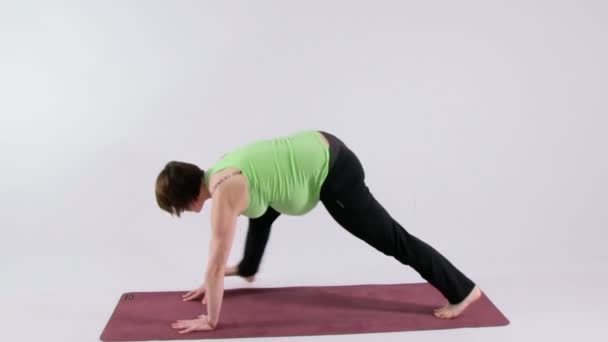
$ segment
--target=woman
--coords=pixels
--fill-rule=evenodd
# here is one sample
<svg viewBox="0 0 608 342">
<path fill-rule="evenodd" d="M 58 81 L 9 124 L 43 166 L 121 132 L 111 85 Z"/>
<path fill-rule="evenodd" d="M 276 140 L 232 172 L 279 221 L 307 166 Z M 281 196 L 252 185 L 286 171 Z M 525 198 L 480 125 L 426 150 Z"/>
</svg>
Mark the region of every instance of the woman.
<svg viewBox="0 0 608 342">
<path fill-rule="evenodd" d="M 436 317 L 446 319 L 457 317 L 473 302 L 481 296 L 481 290 L 468 278 L 435 249 L 406 231 L 382 206 L 373 196 L 365 182 L 364 170 L 357 156 L 346 144 L 334 135 L 324 131 L 306 130 L 286 136 L 252 142 L 226 154 L 205 172 L 191 163 L 173 161 L 168 163 L 158 176 L 156 184 L 156 196 L 159 207 L 177 217 L 184 211 L 200 212 L 207 200 L 213 198 L 211 213 L 212 238 L 205 280 L 202 286 L 184 295 L 183 301 L 203 298 L 203 304 L 207 304 L 207 314 L 191 320 L 178 320 L 171 325 L 181 333 L 214 329 L 218 324 L 223 292 L 223 277 L 229 275 L 239 275 L 251 281 L 258 270 L 270 233 L 271 225 L 281 215 L 304 215 L 321 202 L 335 220 L 349 232 L 381 252 L 412 268 L 444 295 L 448 303 L 443 307 L 433 310 Z M 236 220 L 241 215 L 249 217 L 249 224 L 243 257 L 239 265 L 225 267 L 232 245 Z"/>
</svg>

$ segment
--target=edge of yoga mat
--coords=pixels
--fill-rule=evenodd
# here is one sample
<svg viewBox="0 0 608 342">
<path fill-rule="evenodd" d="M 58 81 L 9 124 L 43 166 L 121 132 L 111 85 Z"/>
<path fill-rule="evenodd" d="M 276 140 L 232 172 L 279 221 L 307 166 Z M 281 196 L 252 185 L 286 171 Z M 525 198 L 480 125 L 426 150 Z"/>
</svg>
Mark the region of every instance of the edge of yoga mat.
<svg viewBox="0 0 608 342">
<path fill-rule="evenodd" d="M 98 339 L 105 342 L 144 341 L 188 340 L 195 339 L 224 339 L 278 337 L 294 337 L 338 335 L 352 335 L 386 333 L 408 332 L 438 330 L 447 330 L 468 328 L 469 329 L 500 327 L 509 325 L 510 321 L 504 314 L 491 300 L 482 289 L 482 296 L 478 302 L 484 302 L 497 318 L 496 322 L 490 323 L 486 323 L 453 324 L 458 318 L 451 320 L 444 320 L 447 324 L 444 326 L 409 328 L 383 328 L 375 330 L 369 329 L 366 331 L 353 331 L 345 328 L 344 332 L 337 331 L 313 333 L 314 332 L 298 333 L 287 333 L 279 334 L 267 333 L 259 335 L 249 335 L 245 336 L 241 335 L 230 336 L 230 334 L 224 334 L 221 336 L 212 336 L 214 332 L 198 332 L 182 335 L 176 335 L 172 338 L 157 337 L 153 338 L 137 338 L 129 339 L 113 337 L 110 330 L 113 321 L 119 313 L 121 306 L 127 304 L 126 300 L 137 295 L 168 294 L 173 294 L 180 295 L 188 291 L 137 291 L 125 292 L 120 295 L 118 301 L 101 334 Z M 317 289 L 322 288 L 326 289 L 341 288 L 372 287 L 424 287 L 429 288 L 431 284 L 425 283 L 381 283 L 379 284 L 364 284 L 330 285 L 287 286 L 267 287 L 248 287 L 228 288 L 224 290 L 225 294 L 246 291 L 282 290 L 303 289 Z M 176 319 L 183 319 L 187 317 L 176 317 Z M 440 293 L 434 289 L 432 290 L 438 294 Z M 446 301 L 441 297 L 444 303 Z"/>
</svg>

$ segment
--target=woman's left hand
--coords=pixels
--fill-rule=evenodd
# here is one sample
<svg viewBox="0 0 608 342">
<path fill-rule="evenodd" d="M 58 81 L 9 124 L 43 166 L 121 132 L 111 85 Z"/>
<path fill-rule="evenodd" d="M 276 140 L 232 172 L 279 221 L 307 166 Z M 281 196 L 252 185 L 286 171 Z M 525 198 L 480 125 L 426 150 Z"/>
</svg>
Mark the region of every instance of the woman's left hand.
<svg viewBox="0 0 608 342">
<path fill-rule="evenodd" d="M 207 319 L 207 315 L 199 315 L 197 319 L 185 320 L 179 320 L 175 322 L 170 325 L 175 329 L 183 329 L 177 333 L 182 334 L 189 333 L 195 331 L 209 331 L 215 329 L 215 326 L 210 325 Z"/>
</svg>

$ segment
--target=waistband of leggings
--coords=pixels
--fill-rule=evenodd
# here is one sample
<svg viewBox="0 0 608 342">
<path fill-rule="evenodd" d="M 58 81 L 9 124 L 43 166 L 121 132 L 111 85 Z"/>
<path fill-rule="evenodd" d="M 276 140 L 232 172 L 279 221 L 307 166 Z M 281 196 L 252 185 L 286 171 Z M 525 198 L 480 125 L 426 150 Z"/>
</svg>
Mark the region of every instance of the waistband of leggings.
<svg viewBox="0 0 608 342">
<path fill-rule="evenodd" d="M 340 151 L 342 144 L 343 144 L 341 140 L 334 135 L 325 131 L 318 131 L 325 136 L 329 143 L 329 169 L 331 170 L 333 167 Z"/>
</svg>

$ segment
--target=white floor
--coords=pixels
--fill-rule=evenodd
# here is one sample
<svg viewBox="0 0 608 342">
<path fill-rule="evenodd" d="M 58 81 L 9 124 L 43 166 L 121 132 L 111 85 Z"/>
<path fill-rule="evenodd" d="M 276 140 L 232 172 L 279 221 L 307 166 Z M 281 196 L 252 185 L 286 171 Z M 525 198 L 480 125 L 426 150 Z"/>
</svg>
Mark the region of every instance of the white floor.
<svg viewBox="0 0 608 342">
<path fill-rule="evenodd" d="M 183 290 L 195 284 L 201 266 L 194 263 L 192 268 L 180 266 L 181 260 L 167 257 L 164 263 L 159 263 L 160 256 L 156 255 L 75 257 L 57 256 L 9 259 L 8 268 L 3 271 L 0 299 L 2 328 L 0 338 L 4 341 L 94 341 L 98 339 L 121 293 L 128 291 Z M 608 275 L 606 271 L 596 273 L 564 269 L 557 271 L 528 271 L 487 272 L 480 270 L 472 275 L 490 298 L 510 320 L 510 325 L 502 327 L 376 334 L 340 335 L 307 337 L 271 338 L 278 341 L 367 341 L 380 338 L 384 341 L 414 340 L 419 341 L 520 341 L 549 340 L 553 341 L 592 340 L 600 341 L 608 335 L 605 330 L 605 309 L 608 305 Z M 299 272 L 278 263 L 272 254 L 281 254 L 275 249 L 270 249 L 267 267 L 275 266 L 277 270 L 263 270 L 254 285 L 232 278 L 227 281 L 227 287 L 251 286 L 270 286 L 408 282 L 421 281 L 410 271 L 404 271 L 402 275 L 394 274 L 399 267 L 381 256 L 371 259 L 386 262 L 385 268 L 363 264 L 360 268 L 347 262 L 346 258 L 336 258 L 335 262 L 327 261 L 315 271 L 310 267 L 317 261 L 313 255 L 306 267 L 301 267 Z M 293 260 L 300 266 L 302 256 L 293 256 Z"/>
</svg>

